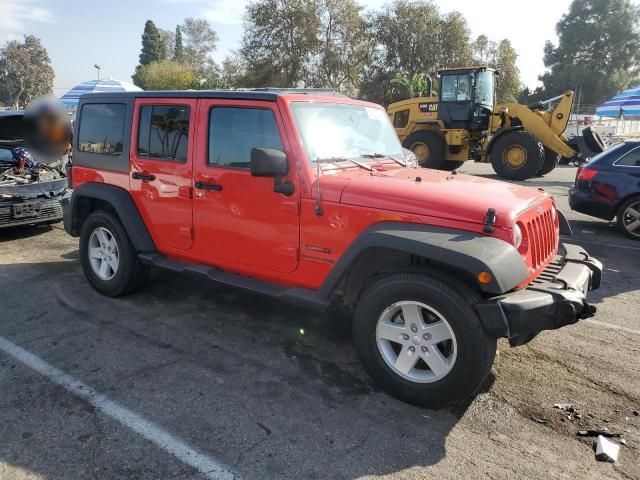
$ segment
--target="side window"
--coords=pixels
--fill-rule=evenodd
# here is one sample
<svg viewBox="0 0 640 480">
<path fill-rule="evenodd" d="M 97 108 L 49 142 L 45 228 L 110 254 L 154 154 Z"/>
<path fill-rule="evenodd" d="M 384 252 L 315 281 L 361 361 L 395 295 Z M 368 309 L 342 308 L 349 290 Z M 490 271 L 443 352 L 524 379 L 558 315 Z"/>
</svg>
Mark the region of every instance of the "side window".
<svg viewBox="0 0 640 480">
<path fill-rule="evenodd" d="M 190 115 L 190 107 L 182 105 L 144 105 L 140 109 L 137 152 L 139 156 L 144 156 L 156 159 L 161 159 L 173 161 L 186 162 L 187 158 Z"/>
<path fill-rule="evenodd" d="M 208 164 L 218 166 L 240 168 L 250 168 L 250 153 L 252 148 L 264 148 L 283 149 L 282 143 L 274 113 L 267 109 L 247 108 L 215 107 L 210 112 L 209 119 Z"/>
<path fill-rule="evenodd" d="M 81 115 L 80 130 L 78 133 L 78 149 L 82 152 L 116 155 L 122 154 L 123 150 L 124 136 L 124 129 L 126 110 L 126 104 L 85 104 L 82 108 Z"/>
<path fill-rule="evenodd" d="M 394 128 L 403 128 L 407 126 L 409 119 L 409 109 L 405 110 L 399 111 L 394 114 L 393 124 Z"/>
<path fill-rule="evenodd" d="M 640 167 L 640 146 L 628 153 L 615 163 L 618 166 L 633 166 Z"/>
</svg>

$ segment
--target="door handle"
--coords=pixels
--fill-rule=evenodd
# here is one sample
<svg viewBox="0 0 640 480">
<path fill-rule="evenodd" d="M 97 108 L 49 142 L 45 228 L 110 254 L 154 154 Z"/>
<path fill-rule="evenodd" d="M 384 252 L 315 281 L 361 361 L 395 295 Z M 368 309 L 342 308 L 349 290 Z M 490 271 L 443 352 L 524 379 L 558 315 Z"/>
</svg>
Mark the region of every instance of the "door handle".
<svg viewBox="0 0 640 480">
<path fill-rule="evenodd" d="M 150 174 L 147 172 L 140 172 L 134 171 L 131 176 L 133 179 L 140 180 L 147 182 L 152 181 L 156 179 L 155 175 Z"/>
<path fill-rule="evenodd" d="M 195 186 L 197 189 L 208 190 L 217 191 L 221 191 L 223 187 L 222 186 L 222 185 L 211 183 L 207 183 L 199 181 L 195 181 Z"/>
</svg>

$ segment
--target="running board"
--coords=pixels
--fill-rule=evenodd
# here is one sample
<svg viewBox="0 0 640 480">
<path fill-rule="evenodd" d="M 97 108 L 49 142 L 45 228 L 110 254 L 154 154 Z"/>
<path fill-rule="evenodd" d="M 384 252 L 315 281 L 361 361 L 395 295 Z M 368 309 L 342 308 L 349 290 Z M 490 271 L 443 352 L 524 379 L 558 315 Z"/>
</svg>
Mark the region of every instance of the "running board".
<svg viewBox="0 0 640 480">
<path fill-rule="evenodd" d="M 287 287 L 268 282 L 223 271 L 214 267 L 171 259 L 159 253 L 139 253 L 138 257 L 145 264 L 181 273 L 182 272 L 192 273 L 204 276 L 215 282 L 248 290 L 292 303 L 311 307 L 317 310 L 326 310 L 329 305 L 329 301 L 317 292 L 312 290 L 299 287 Z"/>
</svg>

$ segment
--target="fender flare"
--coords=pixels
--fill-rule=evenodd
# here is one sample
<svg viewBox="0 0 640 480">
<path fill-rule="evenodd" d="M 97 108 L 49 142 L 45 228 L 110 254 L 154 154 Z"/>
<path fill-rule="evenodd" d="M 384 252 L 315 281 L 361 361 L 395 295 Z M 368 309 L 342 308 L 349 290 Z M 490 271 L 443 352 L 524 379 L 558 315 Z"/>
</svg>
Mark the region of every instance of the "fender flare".
<svg viewBox="0 0 640 480">
<path fill-rule="evenodd" d="M 467 273 L 475 280 L 480 272 L 491 273 L 491 282 L 484 284 L 476 283 L 482 292 L 494 295 L 508 292 L 528 279 L 529 272 L 521 256 L 513 246 L 503 240 L 470 232 L 439 227 L 393 222 L 381 222 L 368 228 L 347 248 L 321 286 L 319 294 L 330 296 L 341 280 L 361 254 L 368 250 L 378 248 L 396 251 L 425 258 L 441 266 L 453 268 Z"/>
<path fill-rule="evenodd" d="M 84 218 L 80 219 L 81 213 L 79 209 L 80 200 L 86 198 L 99 200 L 109 204 L 114 209 L 128 236 L 135 249 L 139 252 L 149 252 L 156 251 L 156 246 L 149 232 L 131 195 L 125 190 L 116 186 L 98 183 L 86 182 L 73 191 L 68 208 L 65 208 L 64 223 L 65 230 L 72 236 L 79 236 Z"/>
<path fill-rule="evenodd" d="M 509 132 L 518 131 L 522 131 L 525 129 L 521 126 L 513 126 L 515 127 L 510 127 L 499 131 L 492 136 L 487 145 L 486 152 L 487 158 L 491 155 L 493 147 L 496 141 L 505 134 Z"/>
</svg>

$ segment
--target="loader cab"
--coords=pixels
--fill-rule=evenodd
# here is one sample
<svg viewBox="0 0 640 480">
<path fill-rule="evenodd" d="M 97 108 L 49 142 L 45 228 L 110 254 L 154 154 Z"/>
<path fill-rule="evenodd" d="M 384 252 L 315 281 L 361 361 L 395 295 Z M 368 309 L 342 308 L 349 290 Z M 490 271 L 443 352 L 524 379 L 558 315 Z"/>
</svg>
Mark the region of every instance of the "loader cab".
<svg viewBox="0 0 640 480">
<path fill-rule="evenodd" d="M 495 102 L 495 70 L 487 67 L 481 67 L 472 69 L 452 69 L 442 70 L 438 72 L 440 79 L 438 114 L 438 120 L 441 120 L 447 129 L 462 129 L 470 131 L 479 131 L 486 130 Z"/>
</svg>

